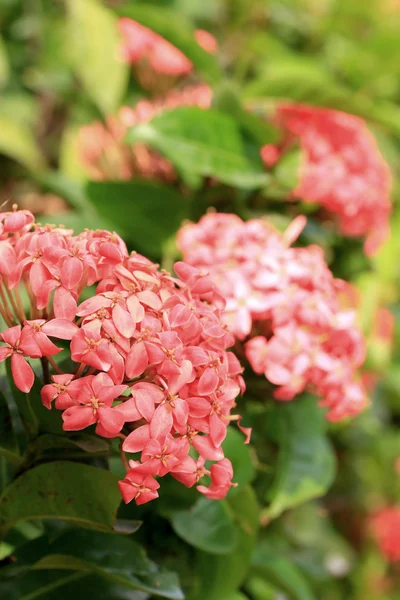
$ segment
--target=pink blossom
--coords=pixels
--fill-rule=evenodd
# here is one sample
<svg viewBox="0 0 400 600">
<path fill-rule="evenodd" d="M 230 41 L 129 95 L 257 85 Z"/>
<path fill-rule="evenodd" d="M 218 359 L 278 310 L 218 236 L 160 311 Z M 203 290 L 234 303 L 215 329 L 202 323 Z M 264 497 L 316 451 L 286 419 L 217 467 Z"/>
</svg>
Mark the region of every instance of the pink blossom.
<svg viewBox="0 0 400 600">
<path fill-rule="evenodd" d="M 198 224 L 186 224 L 178 233 L 178 245 L 183 252 L 185 263 L 180 276 L 187 281 L 201 273 L 204 281 L 213 281 L 226 301 L 223 319 L 227 327 L 243 345 L 243 350 L 253 370 L 276 386 L 274 394 L 277 399 L 287 401 L 306 389 L 320 396 L 320 403 L 328 408 L 327 419 L 336 420 L 357 414 L 366 404 L 365 390 L 356 372 L 365 360 L 365 342 L 356 325 L 356 313 L 352 307 L 352 290 L 341 281 L 334 278 L 325 262 L 321 249 L 315 246 L 292 248 L 291 244 L 297 239 L 305 225 L 305 217 L 296 217 L 283 234 L 261 219 L 244 222 L 235 215 L 211 213 L 202 218 Z M 201 396 L 202 388 L 211 395 L 215 374 L 206 368 L 194 393 Z M 200 417 L 193 426 L 210 435 L 217 446 L 219 438 L 217 411 L 212 418 L 213 430 L 205 429 Z"/>
<path fill-rule="evenodd" d="M 368 255 L 375 253 L 380 246 L 389 236 L 389 228 L 391 176 L 389 168 L 382 156 L 374 138 L 361 118 L 335 110 L 320 108 L 299 104 L 280 104 L 276 112 L 276 124 L 283 130 L 283 139 L 280 147 L 266 146 L 261 150 L 261 156 L 268 167 L 272 166 L 293 144 L 300 142 L 302 153 L 298 184 L 293 191 L 293 198 L 300 198 L 304 201 L 318 203 L 337 216 L 340 230 L 345 235 L 358 237 L 366 236 L 364 247 Z"/>
<path fill-rule="evenodd" d="M 185 485 L 192 486 L 211 473 L 213 481 L 207 494 L 215 498 L 224 496 L 229 491 L 226 474 L 218 475 L 220 468 L 210 471 L 204 468 L 206 459 L 225 465 L 222 445 L 229 423 L 235 420 L 248 438 L 249 431 L 241 427 L 239 415 L 233 413 L 238 395 L 245 390 L 240 363 L 228 349 L 235 340 L 220 320 L 224 302 L 208 274 L 181 262 L 176 265 L 177 278 L 159 269 L 157 265 L 137 253 L 129 254 L 123 241 L 113 232 L 86 230 L 77 236 L 69 229 L 36 225 L 26 212 L 0 215 L 1 243 L 8 244 L 2 260 L 0 251 L 0 275 L 10 284 L 11 276 L 7 260 L 15 267 L 14 287 L 0 298 L 0 312 L 8 327 L 1 333 L 0 361 L 10 358 L 12 375 L 16 386 L 23 392 L 29 392 L 35 380 L 35 374 L 25 357 L 40 359 L 42 368 L 41 399 L 45 407 L 61 410 L 64 431 L 78 431 L 94 425 L 97 435 L 107 438 L 120 438 L 121 453 L 133 454 L 126 477 L 119 484 L 125 502 L 133 500 L 140 504 L 158 497 L 159 478 L 171 473 Z M 73 363 L 65 374 L 56 360 L 62 348 L 56 340 L 64 340 L 63 346 L 66 358 Z M 21 304 L 20 289 L 24 289 L 29 299 L 28 309 Z M 200 457 L 196 461 L 188 454 L 194 452 Z M 81 293 L 87 298 L 80 303 Z"/>
<path fill-rule="evenodd" d="M 20 325 L 9 328 L 0 334 L 2 341 L 6 344 L 5 347 L 0 348 L 0 362 L 4 361 L 6 358 L 11 357 L 11 370 L 13 379 L 17 388 L 21 391 L 27 393 L 31 390 L 34 382 L 34 374 L 30 365 L 24 357 L 26 353 L 24 349 L 24 336 Z"/>
<path fill-rule="evenodd" d="M 396 505 L 394 506 L 389 506 L 382 509 L 372 516 L 370 520 L 370 525 L 372 533 L 383 555 L 392 563 L 400 561 L 400 506 Z"/>
<path fill-rule="evenodd" d="M 122 48 L 122 55 L 125 61 L 136 64 L 144 60 L 155 72 L 172 76 L 187 76 L 192 70 L 193 66 L 190 60 L 177 48 L 158 34 L 137 22 L 129 18 L 124 17 L 119 20 L 119 29 L 123 39 Z"/>
</svg>

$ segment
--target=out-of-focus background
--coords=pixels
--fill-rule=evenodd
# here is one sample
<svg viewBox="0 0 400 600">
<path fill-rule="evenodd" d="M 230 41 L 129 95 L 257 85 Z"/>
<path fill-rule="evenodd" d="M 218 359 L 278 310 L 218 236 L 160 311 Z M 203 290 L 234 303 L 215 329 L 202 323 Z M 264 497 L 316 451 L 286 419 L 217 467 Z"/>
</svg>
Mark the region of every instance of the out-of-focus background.
<svg viewBox="0 0 400 600">
<path fill-rule="evenodd" d="M 400 507 L 400 352 L 394 317 L 399 315 L 400 214 L 398 208 L 400 161 L 400 1 L 394 0 L 158 0 L 0 0 L 0 203 L 8 209 L 15 203 L 34 212 L 42 223 L 61 223 L 81 231 L 86 227 L 115 229 L 131 246 L 169 268 L 178 255 L 173 238 L 183 219 L 196 220 L 211 207 L 248 216 L 266 216 L 282 227 L 296 214 L 307 212 L 306 242 L 320 244 L 335 275 L 353 283 L 359 290 L 360 322 L 368 339 L 368 355 L 364 375 L 370 390 L 371 406 L 353 422 L 330 427 L 338 462 L 338 476 L 327 498 L 294 508 L 260 533 L 268 569 L 248 576 L 242 587 L 243 595 L 231 599 L 399 600 L 400 520 Z M 343 237 L 328 219 L 322 222 L 307 204 L 293 206 L 285 200 L 285 193 L 296 186 L 296 156 L 286 162 L 261 194 L 252 189 L 263 187 L 266 174 L 257 148 L 276 140 L 269 119 L 282 99 L 341 110 L 364 118 L 392 172 L 391 236 L 375 256 L 365 257 L 361 241 Z M 234 118 L 247 133 L 243 143 L 247 152 L 235 155 L 237 139 L 229 127 L 211 131 L 202 123 L 176 126 L 173 119 L 153 129 L 146 127 L 154 115 L 183 104 L 215 108 Z M 119 19 L 130 18 L 159 35 L 180 51 L 178 58 L 168 45 L 149 62 L 135 61 L 135 50 L 121 43 L 130 36 Z M 210 164 L 199 170 L 196 155 L 182 149 L 182 140 L 195 139 L 209 147 Z M 388 530 L 392 535 L 389 547 L 378 543 Z M 232 155 L 228 161 L 221 156 L 228 149 Z M 141 125 L 129 139 L 129 129 Z M 166 561 L 176 567 L 176 555 Z M 281 557 L 278 565 L 270 556 Z"/>
</svg>

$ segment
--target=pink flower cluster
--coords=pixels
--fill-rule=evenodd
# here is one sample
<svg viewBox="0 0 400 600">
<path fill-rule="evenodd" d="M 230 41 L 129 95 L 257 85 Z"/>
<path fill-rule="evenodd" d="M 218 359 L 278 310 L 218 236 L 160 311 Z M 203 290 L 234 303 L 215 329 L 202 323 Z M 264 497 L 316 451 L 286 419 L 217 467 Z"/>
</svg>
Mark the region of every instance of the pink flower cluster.
<svg viewBox="0 0 400 600">
<path fill-rule="evenodd" d="M 203 109 L 210 108 L 212 100 L 212 91 L 209 86 L 202 84 L 170 90 L 164 98 L 152 100 L 141 99 L 133 109 L 127 106 L 121 108 L 116 116 L 108 116 L 105 125 L 99 121 L 81 128 L 79 134 L 79 150 L 82 162 L 89 176 L 95 180 L 129 180 L 136 176 L 152 180 L 172 181 L 176 179 L 176 173 L 171 163 L 155 151 L 142 144 L 127 145 L 124 140 L 129 128 L 138 124 L 149 122 L 158 114 L 166 110 L 176 108 L 180 106 L 197 106 Z"/>
<path fill-rule="evenodd" d="M 390 562 L 396 562 L 400 561 L 400 506 L 389 506 L 376 513 L 371 519 L 370 524 L 373 535 L 382 553 L 387 559 Z"/>
<path fill-rule="evenodd" d="M 182 250 L 185 261 L 195 267 L 209 271 L 219 291 L 227 301 L 223 319 L 238 340 L 245 341 L 244 352 L 253 370 L 277 386 L 275 397 L 281 400 L 290 400 L 297 394 L 306 389 L 315 393 L 321 398 L 321 405 L 328 407 L 327 419 L 334 421 L 359 413 L 366 404 L 365 392 L 355 373 L 365 359 L 365 346 L 363 336 L 356 327 L 354 310 L 345 306 L 349 295 L 345 282 L 334 278 L 325 262 L 321 248 L 314 246 L 299 248 L 290 247 L 305 225 L 305 217 L 299 217 L 293 221 L 285 233 L 281 234 L 265 220 L 242 221 L 237 215 L 209 213 L 196 224 L 185 225 L 178 233 L 178 247 Z"/>
<path fill-rule="evenodd" d="M 31 390 L 35 376 L 28 359 L 41 359 L 45 384 L 41 390 L 42 403 L 50 409 L 53 402 L 62 413 L 63 429 L 74 432 L 95 424 L 97 434 L 109 438 L 121 437 L 121 456 L 128 469 L 120 488 L 124 500 L 141 504 L 158 496 L 159 483 L 155 478 L 170 473 L 187 486 L 195 485 L 205 474 L 212 479 L 210 485 L 198 485 L 199 491 L 211 498 L 222 498 L 232 486 L 232 466 L 221 448 L 229 422 L 237 420 L 240 427 L 240 416 L 231 413 L 237 396 L 244 388 L 242 369 L 235 355 L 227 350 L 235 340 L 221 323 L 219 314 L 224 305 L 210 278 L 194 267 L 181 262 L 174 265 L 178 278 L 173 277 L 143 256 L 128 252 L 124 243 L 115 232 L 87 230 L 77 236 L 67 229 L 35 224 L 31 212 L 14 210 L 0 215 L 0 312 L 8 328 L 0 334 L 5 346 L 0 349 L 0 361 L 10 357 L 14 383 L 23 393 Z M 66 340 L 69 346 L 66 373 L 53 357 L 63 350 L 49 338 Z M 21 288 L 29 298 L 29 315 L 22 301 Z M 137 455 L 127 463 L 125 452 Z M 82 292 L 91 297 L 79 303 Z M 209 470 L 205 465 L 208 460 L 215 461 Z M 198 458 L 193 458 L 192 448 L 197 452 Z M 96 283 L 96 292 L 88 289 Z"/>
<path fill-rule="evenodd" d="M 119 20 L 119 29 L 122 36 L 122 56 L 124 60 L 133 64 L 143 63 L 157 73 L 165 74 L 171 76 L 186 76 L 193 70 L 193 63 L 177 48 L 161 36 L 150 29 L 127 17 L 124 17 Z"/>
<path fill-rule="evenodd" d="M 297 104 L 283 104 L 278 107 L 275 118 L 277 125 L 284 131 L 282 143 L 279 148 L 269 145 L 262 149 L 261 155 L 265 163 L 269 167 L 296 142 L 300 143 L 302 155 L 298 186 L 293 190 L 293 197 L 320 204 L 329 211 L 337 215 L 341 232 L 349 236 L 366 236 L 365 248 L 366 254 L 373 254 L 389 235 L 389 228 L 391 176 L 389 168 L 381 154 L 374 138 L 361 118 L 338 111 Z"/>
</svg>

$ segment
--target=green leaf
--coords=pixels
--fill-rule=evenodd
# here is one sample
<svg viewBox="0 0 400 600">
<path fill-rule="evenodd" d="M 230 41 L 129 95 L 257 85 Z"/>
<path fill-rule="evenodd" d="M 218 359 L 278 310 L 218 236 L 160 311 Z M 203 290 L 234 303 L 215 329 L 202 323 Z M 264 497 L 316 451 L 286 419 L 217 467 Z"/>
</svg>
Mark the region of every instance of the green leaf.
<svg viewBox="0 0 400 600">
<path fill-rule="evenodd" d="M 227 436 L 223 444 L 224 455 L 232 462 L 234 473 L 233 481 L 239 485 L 235 488 L 231 488 L 230 495 L 233 495 L 239 493 L 243 487 L 253 479 L 255 472 L 249 445 L 244 445 L 244 435 L 232 427 L 228 427 Z"/>
<path fill-rule="evenodd" d="M 0 494 L 5 487 L 6 487 L 13 477 L 13 467 L 18 467 L 21 462 L 16 437 L 14 433 L 12 421 L 8 405 L 6 399 L 2 393 L 0 393 Z"/>
<path fill-rule="evenodd" d="M 121 500 L 117 484 L 118 477 L 105 470 L 82 464 L 64 461 L 57 461 L 40 465 L 24 473 L 16 480 L 7 487 L 0 498 L 0 533 L 3 533 L 20 520 L 41 519 L 57 519 L 73 522 L 84 527 L 95 528 L 102 530 L 112 530 L 117 510 Z"/>
<path fill-rule="evenodd" d="M 67 43 L 71 52 L 71 62 L 88 95 L 104 114 L 115 111 L 120 103 L 126 88 L 129 66 L 118 58 L 118 48 L 120 41 L 117 26 L 117 17 L 98 0 L 66 0 L 69 32 Z"/>
<path fill-rule="evenodd" d="M 155 563 L 148 559 L 142 547 L 127 536 L 74 529 L 68 531 L 49 544 L 42 538 L 35 540 L 15 553 L 15 562 L 8 570 L 8 574 L 17 573 L 24 568 L 31 568 L 37 571 L 58 570 L 76 571 L 94 574 L 114 584 L 120 585 L 132 590 L 138 590 L 173 600 L 184 600 L 177 576 L 172 572 L 159 569 Z"/>
<path fill-rule="evenodd" d="M 257 574 L 263 576 L 267 581 L 272 583 L 288 594 L 291 600 L 316 600 L 312 590 L 309 585 L 307 580 L 299 569 L 292 562 L 283 556 L 277 555 L 275 551 L 269 549 L 266 541 L 258 547 L 252 561 L 252 571 Z"/>
<path fill-rule="evenodd" d="M 156 257 L 161 255 L 163 245 L 178 229 L 183 219 L 189 215 L 190 202 L 174 190 L 150 181 L 133 181 L 129 182 L 90 182 L 86 189 L 87 195 L 101 216 L 111 223 L 118 233 L 132 242 L 135 248 Z"/>
<path fill-rule="evenodd" d="M 277 142 L 280 137 L 280 132 L 264 119 L 255 114 L 251 113 L 242 106 L 239 87 L 228 80 L 222 82 L 216 89 L 213 95 L 212 108 L 228 114 L 235 118 L 243 132 L 259 146 Z"/>
<path fill-rule="evenodd" d="M 173 110 L 164 112 L 156 116 L 151 122 L 139 125 L 131 129 L 126 140 L 130 142 L 140 141 L 145 142 L 164 154 L 174 165 L 180 171 L 206 177 L 214 177 L 224 183 L 246 188 L 256 188 L 262 186 L 268 179 L 259 157 L 251 162 L 246 154 L 239 127 L 235 120 L 228 115 L 214 110 L 205 110 L 195 107 L 183 107 Z"/>
<path fill-rule="evenodd" d="M 145 593 L 132 591 L 124 586 L 110 583 L 97 575 L 93 575 L 82 572 L 74 572 L 53 570 L 51 571 L 37 571 L 29 572 L 15 579 L 7 580 L 1 583 L 2 600 L 72 600 L 87 600 L 92 597 L 98 600 L 147 600 L 149 596 Z"/>
<path fill-rule="evenodd" d="M 2 37 L 0 37 L 0 87 L 3 87 L 7 83 L 9 76 L 10 71 L 9 66 L 6 48 Z"/>
<path fill-rule="evenodd" d="M 208 80 L 212 82 L 218 81 L 222 75 L 215 58 L 198 45 L 194 36 L 195 31 L 193 26 L 190 21 L 183 16 L 182 11 L 172 10 L 161 6 L 153 7 L 148 4 L 139 3 L 135 3 L 135 6 L 127 6 L 119 8 L 118 13 L 122 16 L 131 18 L 154 31 L 163 37 L 183 52 L 186 57 L 192 61 L 195 71 L 201 74 Z"/>
<path fill-rule="evenodd" d="M 173 513 L 171 519 L 172 526 L 177 535 L 193 546 L 202 550 L 215 554 L 225 554 L 231 551 L 236 547 L 237 541 L 237 533 L 234 526 L 231 512 L 225 501 L 216 502 L 203 497 L 198 500 L 191 509 L 187 510 L 179 511 Z"/>
<path fill-rule="evenodd" d="M 3 154 L 17 161 L 30 170 L 41 169 L 44 165 L 44 161 L 42 157 L 29 127 L 20 123 L 11 120 L 2 115 L 0 118 L 0 154 Z"/>
<path fill-rule="evenodd" d="M 235 549 L 230 553 L 216 556 L 200 551 L 197 556 L 198 567 L 200 575 L 200 588 L 196 592 L 195 600 L 221 600 L 233 593 L 243 582 L 247 574 L 250 561 L 256 540 L 259 524 L 259 508 L 255 494 L 250 486 L 240 488 L 239 493 L 228 497 L 227 501 L 232 512 L 237 533 L 238 540 Z"/>
<path fill-rule="evenodd" d="M 326 425 L 323 411 L 317 404 L 317 400 L 312 397 L 304 397 L 286 404 L 278 404 L 275 408 L 278 420 L 277 438 L 280 448 L 276 479 L 268 494 L 271 503 L 265 514 L 268 518 L 276 518 L 285 510 L 324 494 L 332 483 L 335 475 L 335 457 L 330 443 L 325 434 Z"/>
</svg>

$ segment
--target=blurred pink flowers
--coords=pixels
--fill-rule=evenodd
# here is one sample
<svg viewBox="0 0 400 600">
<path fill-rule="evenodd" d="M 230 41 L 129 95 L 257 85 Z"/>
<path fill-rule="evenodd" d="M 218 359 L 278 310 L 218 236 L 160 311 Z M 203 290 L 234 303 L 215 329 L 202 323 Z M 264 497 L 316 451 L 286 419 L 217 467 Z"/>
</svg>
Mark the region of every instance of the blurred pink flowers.
<svg viewBox="0 0 400 600">
<path fill-rule="evenodd" d="M 370 524 L 372 533 L 382 553 L 389 562 L 396 562 L 400 561 L 400 506 L 389 506 L 376 513 L 371 519 Z"/>
<path fill-rule="evenodd" d="M 275 122 L 283 130 L 283 139 L 281 145 L 276 148 L 270 145 L 263 147 L 260 154 L 269 168 L 277 161 L 276 151 L 283 155 L 294 143 L 299 142 L 302 152 L 298 186 L 293 190 L 293 197 L 320 204 L 326 209 L 337 216 L 341 232 L 345 235 L 358 237 L 366 236 L 365 251 L 369 255 L 375 253 L 389 235 L 389 228 L 391 176 L 389 168 L 378 148 L 376 141 L 361 118 L 340 111 L 297 104 L 281 104 L 276 111 Z"/>
<path fill-rule="evenodd" d="M 244 352 L 254 371 L 265 376 L 269 381 L 277 386 L 275 397 L 282 400 L 290 400 L 297 394 L 305 390 L 315 392 L 321 399 L 320 404 L 329 408 L 327 418 L 334 421 L 359 413 L 366 404 L 365 392 L 355 373 L 365 359 L 365 345 L 363 337 L 356 325 L 356 315 L 354 310 L 346 307 L 351 295 L 345 282 L 334 278 L 324 260 L 320 247 L 290 248 L 291 243 L 297 238 L 305 224 L 305 217 L 299 217 L 292 222 L 285 233 L 281 234 L 265 220 L 242 221 L 237 215 L 210 213 L 202 218 L 198 224 L 188 224 L 178 232 L 178 245 L 182 251 L 186 262 L 209 273 L 226 302 L 223 318 L 229 329 L 239 340 L 244 341 Z"/>
<path fill-rule="evenodd" d="M 161 36 L 150 29 L 131 19 L 124 17 L 119 20 L 119 29 L 122 36 L 122 56 L 126 61 L 136 65 L 143 62 L 156 72 L 172 76 L 184 76 L 189 74 L 193 68 L 192 62 L 177 48 Z"/>
<path fill-rule="evenodd" d="M 171 90 L 161 99 L 148 100 L 144 99 L 139 101 L 133 109 L 127 106 L 121 108 L 116 116 L 108 116 L 105 125 L 99 121 L 81 128 L 79 134 L 79 150 L 82 162 L 90 178 L 97 180 L 128 180 L 139 176 L 143 178 L 152 180 L 175 181 L 176 173 L 171 163 L 155 151 L 149 148 L 144 144 L 137 143 L 131 146 L 127 145 L 124 140 L 129 128 L 139 124 L 149 122 L 158 114 L 166 110 L 176 108 L 180 106 L 197 106 L 203 109 L 210 108 L 212 99 L 212 91 L 210 87 L 204 84 L 199 84 Z"/>
</svg>

